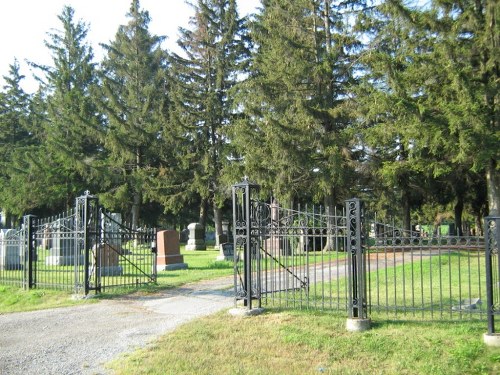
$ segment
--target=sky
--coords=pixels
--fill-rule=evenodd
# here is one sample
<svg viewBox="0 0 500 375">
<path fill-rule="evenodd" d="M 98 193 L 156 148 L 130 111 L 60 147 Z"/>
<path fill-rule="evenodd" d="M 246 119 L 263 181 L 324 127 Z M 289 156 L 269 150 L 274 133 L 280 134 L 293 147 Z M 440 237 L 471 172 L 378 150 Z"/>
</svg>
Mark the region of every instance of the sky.
<svg viewBox="0 0 500 375">
<path fill-rule="evenodd" d="M 126 14 L 130 8 L 131 0 L 8 0 L 2 2 L 0 16 L 0 77 L 6 76 L 10 66 L 16 57 L 21 67 L 21 74 L 26 76 L 23 88 L 29 92 L 35 91 L 37 86 L 31 77 L 33 73 L 25 61 L 30 61 L 40 64 L 51 64 L 50 54 L 44 43 L 48 38 L 47 33 L 53 30 L 61 30 L 61 24 L 57 17 L 65 5 L 71 6 L 75 11 L 74 21 L 81 20 L 89 26 L 87 40 L 94 50 L 95 61 L 100 61 L 103 55 L 102 49 L 98 43 L 106 43 L 113 40 L 119 25 L 127 23 Z M 170 50 L 175 50 L 178 37 L 178 27 L 189 27 L 189 19 L 193 14 L 193 9 L 183 0 L 141 0 L 140 4 L 143 9 L 148 11 L 151 18 L 150 27 L 150 33 L 167 37 L 164 47 Z M 238 9 L 241 16 L 253 12 L 259 4 L 259 0 L 238 0 Z M 4 79 L 0 78 L 0 87 L 4 85 Z"/>
</svg>

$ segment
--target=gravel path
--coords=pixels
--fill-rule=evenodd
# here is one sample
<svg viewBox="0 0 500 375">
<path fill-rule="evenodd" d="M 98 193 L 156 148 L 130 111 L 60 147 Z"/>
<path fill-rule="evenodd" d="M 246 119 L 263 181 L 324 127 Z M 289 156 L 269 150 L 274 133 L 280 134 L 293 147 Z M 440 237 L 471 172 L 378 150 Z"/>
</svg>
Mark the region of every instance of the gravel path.
<svg viewBox="0 0 500 375">
<path fill-rule="evenodd" d="M 64 308 L 0 315 L 0 375 L 35 374 L 39 375 L 52 374 L 107 374 L 103 364 L 125 352 L 129 352 L 174 329 L 181 324 L 195 318 L 211 314 L 234 305 L 232 285 L 233 277 L 188 285 L 184 287 L 156 294 L 152 296 L 107 300 L 96 303 Z"/>
</svg>

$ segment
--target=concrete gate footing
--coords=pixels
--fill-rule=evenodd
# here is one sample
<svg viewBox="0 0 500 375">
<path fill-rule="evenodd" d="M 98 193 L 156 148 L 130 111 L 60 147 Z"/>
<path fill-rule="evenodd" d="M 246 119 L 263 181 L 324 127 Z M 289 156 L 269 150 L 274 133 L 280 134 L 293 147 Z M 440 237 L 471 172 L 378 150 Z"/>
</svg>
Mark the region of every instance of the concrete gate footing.
<svg viewBox="0 0 500 375">
<path fill-rule="evenodd" d="M 346 327 L 347 331 L 352 332 L 360 332 L 365 331 L 370 329 L 371 325 L 371 320 L 369 319 L 352 318 L 348 318 L 346 322 Z"/>
<path fill-rule="evenodd" d="M 494 347 L 500 347 L 500 333 L 496 333 L 488 334 L 490 333 L 485 333 L 483 336 L 483 341 L 487 346 Z"/>
<path fill-rule="evenodd" d="M 254 308 L 250 309 L 242 307 L 235 307 L 237 308 L 233 308 L 228 311 L 230 315 L 235 316 L 245 316 L 243 317 L 250 316 L 254 316 L 262 314 L 265 310 L 262 308 Z"/>
</svg>

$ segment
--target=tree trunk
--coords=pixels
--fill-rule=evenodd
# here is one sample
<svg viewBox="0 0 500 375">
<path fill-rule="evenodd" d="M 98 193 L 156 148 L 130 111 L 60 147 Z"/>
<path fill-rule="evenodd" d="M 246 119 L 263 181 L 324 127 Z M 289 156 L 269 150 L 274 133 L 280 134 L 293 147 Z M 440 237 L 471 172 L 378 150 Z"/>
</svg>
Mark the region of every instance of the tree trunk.
<svg viewBox="0 0 500 375">
<path fill-rule="evenodd" d="M 489 212 L 489 216 L 500 216 L 500 173 L 496 170 L 497 164 L 496 160 L 491 159 L 486 168 L 487 192 L 487 196 Z"/>
<path fill-rule="evenodd" d="M 134 192 L 133 197 L 133 203 L 131 212 L 132 220 L 131 218 L 132 224 L 132 229 L 136 230 L 137 229 L 139 225 L 140 213 L 141 200 L 141 196 L 140 192 Z"/>
<path fill-rule="evenodd" d="M 335 218 L 333 217 L 335 210 L 335 190 L 332 186 L 327 196 L 326 195 L 324 201 L 326 212 L 329 216 L 327 222 L 327 233 L 326 242 L 322 250 L 327 251 L 331 251 L 335 250 L 335 237 L 331 234 L 336 232 L 333 229 L 335 225 Z"/>
<path fill-rule="evenodd" d="M 220 236 L 223 234 L 222 221 L 221 209 L 214 203 L 213 209 L 214 215 L 215 236 L 216 238 L 216 247 L 218 248 L 220 244 Z"/>
<path fill-rule="evenodd" d="M 464 206 L 463 197 L 462 195 L 458 195 L 456 203 L 454 207 L 454 219 L 456 231 L 456 235 L 459 236 L 463 236 L 462 215 Z"/>
<path fill-rule="evenodd" d="M 204 229 L 206 228 L 207 216 L 208 202 L 206 198 L 202 198 L 200 205 L 199 221 L 198 222 L 202 225 Z"/>
<path fill-rule="evenodd" d="M 409 234 L 411 230 L 411 221 L 410 198 L 410 194 L 407 187 L 403 187 L 402 196 L 402 205 L 403 213 L 402 211 L 403 219 L 403 228 L 405 232 L 405 236 Z"/>
</svg>

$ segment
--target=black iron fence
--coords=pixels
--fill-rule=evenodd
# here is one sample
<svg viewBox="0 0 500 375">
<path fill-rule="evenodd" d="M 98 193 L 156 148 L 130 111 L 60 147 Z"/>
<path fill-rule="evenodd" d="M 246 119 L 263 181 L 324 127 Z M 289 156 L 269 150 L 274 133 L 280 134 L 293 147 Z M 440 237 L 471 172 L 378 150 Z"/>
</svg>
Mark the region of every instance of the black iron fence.
<svg viewBox="0 0 500 375">
<path fill-rule="evenodd" d="M 235 256 L 235 296 L 249 308 L 262 305 L 284 307 L 339 310 L 346 311 L 349 317 L 365 319 L 370 314 L 383 314 L 398 317 L 441 319 L 482 319 L 486 317 L 486 262 L 484 237 L 435 236 L 414 231 L 408 232 L 370 220 L 359 200 L 347 200 L 344 209 L 330 212 L 319 207 L 284 208 L 273 202 L 261 202 L 257 199 L 259 187 L 246 181 L 233 186 L 233 201 Z"/>
<path fill-rule="evenodd" d="M 375 230 L 379 223 L 370 222 L 367 240 L 367 264 L 368 302 L 371 312 L 384 312 L 396 315 L 459 319 L 476 317 L 481 318 L 485 316 L 486 308 L 486 290 L 484 238 L 468 236 L 428 236 L 416 231 L 393 230 L 384 232 Z"/>
<path fill-rule="evenodd" d="M 43 288 L 71 290 L 77 293 L 87 294 L 91 291 L 100 292 L 113 287 L 138 286 L 156 281 L 156 230 L 152 228 L 133 229 L 123 222 L 119 214 L 106 212 L 99 204 L 96 197 L 87 194 L 76 199 L 75 208 L 57 216 L 42 218 L 31 216 L 24 217 L 22 228 L 15 230 L 2 230 L 0 237 L 0 284 L 31 288 Z"/>
</svg>

